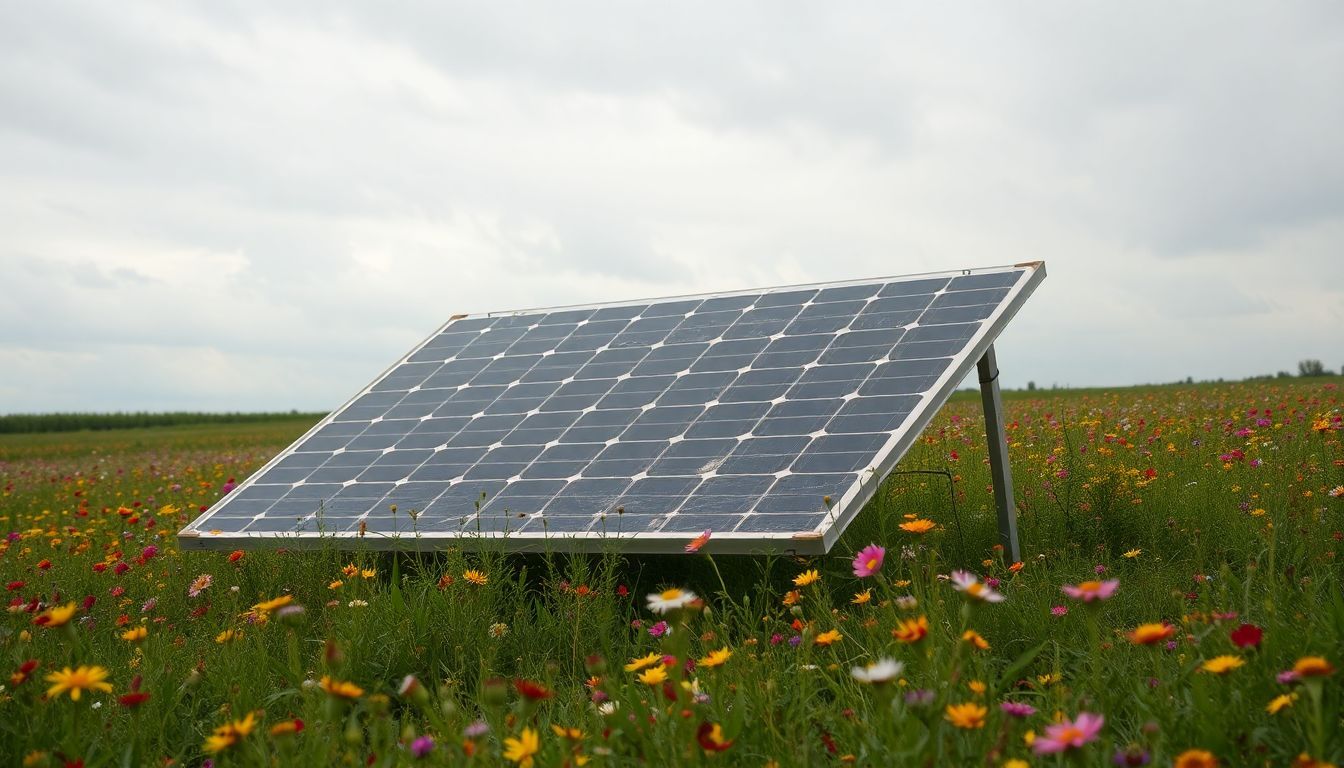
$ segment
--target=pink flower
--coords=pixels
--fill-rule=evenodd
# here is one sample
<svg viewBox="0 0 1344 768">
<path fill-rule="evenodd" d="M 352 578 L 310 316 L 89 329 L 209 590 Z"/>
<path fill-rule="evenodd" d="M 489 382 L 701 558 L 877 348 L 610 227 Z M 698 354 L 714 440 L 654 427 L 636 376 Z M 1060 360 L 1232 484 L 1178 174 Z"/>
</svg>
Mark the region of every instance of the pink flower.
<svg viewBox="0 0 1344 768">
<path fill-rule="evenodd" d="M 1037 709 L 1027 703 L 1012 701 L 1004 701 L 1000 704 L 1000 708 L 1004 713 L 1017 718 L 1026 718 L 1036 713 Z"/>
<path fill-rule="evenodd" d="M 864 578 L 874 575 L 881 569 L 885 554 L 885 549 L 875 544 L 871 544 L 858 552 L 853 561 L 853 572 L 856 577 Z"/>
<path fill-rule="evenodd" d="M 1036 754 L 1050 754 L 1062 752 L 1072 748 L 1078 748 L 1095 740 L 1104 723 L 1104 715 L 1081 712 L 1074 721 L 1064 720 L 1046 727 L 1044 736 L 1036 738 L 1032 748 Z"/>
<path fill-rule="evenodd" d="M 1063 605 L 1056 605 L 1051 607 L 1051 614 L 1057 617 L 1061 617 L 1067 614 L 1069 609 Z"/>
<path fill-rule="evenodd" d="M 648 628 L 648 632 L 652 637 L 659 638 L 668 633 L 671 629 L 669 624 L 665 621 L 660 621 Z"/>
<path fill-rule="evenodd" d="M 1119 580 L 1108 580 L 1104 581 L 1086 581 L 1076 585 L 1063 585 L 1062 590 L 1068 597 L 1085 602 L 1109 599 L 1119 587 Z"/>
</svg>

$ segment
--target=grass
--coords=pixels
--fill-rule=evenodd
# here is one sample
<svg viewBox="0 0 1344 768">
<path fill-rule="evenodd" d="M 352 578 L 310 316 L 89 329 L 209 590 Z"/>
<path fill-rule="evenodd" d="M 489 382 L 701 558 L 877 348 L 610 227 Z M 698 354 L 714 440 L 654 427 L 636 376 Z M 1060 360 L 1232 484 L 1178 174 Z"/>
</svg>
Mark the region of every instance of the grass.
<svg viewBox="0 0 1344 768">
<path fill-rule="evenodd" d="M 697 556 L 507 555 L 495 551 L 384 555 L 356 551 L 202 553 L 177 551 L 171 534 L 310 425 L 311 418 L 251 423 L 0 436 L 0 517 L 12 533 L 0 556 L 0 579 L 10 587 L 11 611 L 0 623 L 0 649 L 13 674 L 0 694 L 0 751 L 8 763 L 110 765 L 291 765 L 675 763 L 970 765 L 1113 765 L 1118 752 L 1133 765 L 1200 765 L 1204 749 L 1222 765 L 1324 765 L 1344 759 L 1340 674 L 1276 680 L 1305 657 L 1344 663 L 1344 599 L 1338 551 L 1344 523 L 1344 452 L 1338 379 L 1108 391 L 1021 393 L 1005 398 L 1025 560 L 1017 567 L 994 548 L 995 526 L 978 401 L 960 395 L 939 416 L 900 467 L 947 474 L 895 474 L 827 558 L 716 556 L 712 537 Z M 1104 726 L 1062 754 L 1038 754 L 1031 744 L 1082 713 L 1104 715 Z M 106 668 L 111 690 L 46 696 L 52 674 L 82 665 Z M 1004 602 L 978 602 L 946 578 L 959 568 L 996 587 Z M 1081 602 L 1062 594 L 1061 586 L 1115 579 L 1119 587 L 1110 599 Z M 646 595 L 690 590 L 704 599 L 663 615 L 652 613 Z M 865 683 L 851 672 L 885 657 L 904 666 L 890 683 Z M 871 542 L 886 547 L 878 575 L 855 577 L 852 556 Z M 1150 646 L 1132 643 L 1129 632 L 1144 623 L 1168 624 L 1171 637 Z M 63 626 L 39 626 L 52 608 L 73 604 L 74 614 Z M 899 528 L 915 517 L 937 525 L 921 535 Z M 1020 719 L 1000 709 L 1005 701 L 1035 710 Z M 202 574 L 212 582 L 195 598 L 186 590 Z M 793 579 L 815 568 L 819 580 L 797 587 Z M 649 667 L 626 672 L 625 664 L 651 655 Z M 134 707 L 121 700 L 135 691 L 149 696 Z M 143 640 L 122 639 L 136 626 L 147 629 Z"/>
</svg>

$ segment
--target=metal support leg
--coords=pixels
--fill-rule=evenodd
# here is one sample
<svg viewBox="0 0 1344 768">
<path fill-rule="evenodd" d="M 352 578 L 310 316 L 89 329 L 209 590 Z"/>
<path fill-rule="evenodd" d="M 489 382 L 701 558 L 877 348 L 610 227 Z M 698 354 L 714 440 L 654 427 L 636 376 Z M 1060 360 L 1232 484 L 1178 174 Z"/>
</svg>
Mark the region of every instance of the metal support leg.
<svg viewBox="0 0 1344 768">
<path fill-rule="evenodd" d="M 1007 452 L 1006 434 L 1003 419 L 1003 410 L 998 380 L 999 373 L 994 348 L 991 344 L 977 364 L 986 428 L 991 475 L 998 518 L 1000 539 L 1010 563 L 1021 560 L 1017 531 L 1016 515 L 1011 472 Z"/>
</svg>

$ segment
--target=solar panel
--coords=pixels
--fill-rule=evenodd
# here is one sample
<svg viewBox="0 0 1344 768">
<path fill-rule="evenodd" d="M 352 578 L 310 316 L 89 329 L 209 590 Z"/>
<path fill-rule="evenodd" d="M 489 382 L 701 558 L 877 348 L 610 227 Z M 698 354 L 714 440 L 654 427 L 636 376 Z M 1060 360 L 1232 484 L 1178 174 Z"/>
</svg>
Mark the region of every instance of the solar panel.
<svg viewBox="0 0 1344 768">
<path fill-rule="evenodd" d="M 275 542 L 293 546 L 360 537 L 359 545 L 398 549 L 480 545 L 487 539 L 506 549 L 676 551 L 704 529 L 713 530 L 716 551 L 825 552 L 1045 275 L 1042 262 L 1016 266 L 574 307 L 457 316 L 178 534 L 187 548 L 227 548 Z"/>
</svg>

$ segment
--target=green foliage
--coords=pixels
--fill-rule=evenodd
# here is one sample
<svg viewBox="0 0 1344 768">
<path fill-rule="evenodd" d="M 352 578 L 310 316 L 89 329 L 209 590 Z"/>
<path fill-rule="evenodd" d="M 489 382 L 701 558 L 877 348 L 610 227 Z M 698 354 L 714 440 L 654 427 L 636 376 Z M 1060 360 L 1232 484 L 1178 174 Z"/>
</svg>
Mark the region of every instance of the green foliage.
<svg viewBox="0 0 1344 768">
<path fill-rule="evenodd" d="M 852 758 L 857 765 L 1001 765 L 1012 757 L 1052 766 L 1026 746 L 1025 732 L 1044 733 L 1054 714 L 1104 713 L 1098 740 L 1066 758 L 1072 765 L 1110 765 L 1114 751 L 1133 745 L 1164 766 L 1189 747 L 1211 750 L 1226 765 L 1286 765 L 1303 752 L 1338 764 L 1344 756 L 1339 673 L 1291 687 L 1274 679 L 1300 657 L 1315 654 L 1344 667 L 1344 575 L 1337 554 L 1344 518 L 1344 462 L 1338 390 L 1330 382 L 1292 382 L 1074 393 L 1020 393 L 1008 399 L 1008 431 L 1026 560 L 1017 568 L 999 553 L 978 400 L 959 397 L 945 409 L 827 558 L 717 556 L 713 538 L 696 556 L 506 554 L 498 550 L 377 553 L 346 541 L 309 551 L 183 552 L 171 535 L 219 495 L 230 478 L 241 479 L 312 424 L 309 419 L 57 435 L 10 435 L 0 440 L 0 519 L 14 534 L 0 553 L 0 577 L 17 603 L 0 623 L 1 677 L 39 660 L 27 679 L 10 678 L 0 693 L 0 752 L 9 764 L 150 765 L 200 765 L 212 734 L 223 747 L 216 765 L 449 764 L 500 764 L 530 728 L 538 737 L 537 765 L 700 764 L 805 766 Z M 48 674 L 81 664 L 106 667 L 113 691 L 44 697 Z M 971 603 L 946 580 L 958 567 L 997 581 L 1003 603 Z M 695 591 L 705 604 L 654 616 L 645 597 L 671 587 Z M 646 685 L 622 666 L 649 654 L 672 656 L 667 684 Z M 903 663 L 902 683 L 865 684 L 850 671 L 885 657 Z M 1090 604 L 1068 599 L 1061 585 L 1117 578 L 1116 595 Z M 887 547 L 880 575 L 860 580 L 851 571 L 853 554 L 872 541 Z M 1154 621 L 1173 625 L 1172 648 L 1131 644 L 1128 631 Z M 986 707 L 984 728 L 960 729 L 947 719 L 947 706 L 971 702 Z M 62 628 L 34 626 L 40 607 L 75 602 L 76 616 Z M 909 645 L 891 634 L 899 621 L 927 620 L 928 637 Z M 1231 632 L 1244 622 L 1264 630 L 1259 647 L 1238 647 Z M 1201 671 L 1204 662 L 1226 654 L 1245 662 L 1223 676 Z M 998 710 L 1003 700 L 1029 704 L 1038 712 L 1020 721 Z M 323 679 L 356 685 L 363 693 L 348 700 L 323 689 Z M 137 680 L 149 699 L 133 709 L 118 703 Z M 733 654 L 722 666 L 687 665 L 723 647 Z M 939 524 L 923 535 L 901 529 L 912 517 Z M 1299 695 L 1278 715 L 1265 710 L 1276 695 Z M 549 695 L 533 702 L 514 685 L 530 681 Z M 257 724 L 246 736 L 226 729 L 252 713 Z M 289 736 L 268 731 L 298 718 L 305 729 Z M 815 567 L 820 582 L 795 588 L 793 578 Z M 979 651 L 961 638 L 969 629 L 990 643 Z M 411 749 L 427 735 L 436 746 L 421 759 Z M 712 755 L 712 726 L 732 745 Z M 212 583 L 194 598 L 187 589 L 203 573 Z M 137 644 L 120 636 L 135 625 L 149 630 Z M 397 693 L 407 675 L 419 679 L 419 692 Z M 579 741 L 557 735 L 551 725 L 582 730 Z M 649 632 L 661 618 L 673 629 L 659 638 Z M 816 642 L 831 630 L 843 636 L 828 646 Z"/>
</svg>

